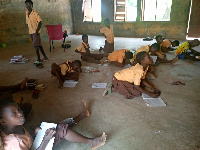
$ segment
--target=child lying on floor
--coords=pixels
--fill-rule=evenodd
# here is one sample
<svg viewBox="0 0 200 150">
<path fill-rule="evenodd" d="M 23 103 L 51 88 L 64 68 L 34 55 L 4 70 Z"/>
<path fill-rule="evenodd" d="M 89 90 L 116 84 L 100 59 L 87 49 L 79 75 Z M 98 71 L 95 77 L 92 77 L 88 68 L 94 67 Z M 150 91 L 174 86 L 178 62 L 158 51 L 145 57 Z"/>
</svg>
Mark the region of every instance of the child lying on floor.
<svg viewBox="0 0 200 150">
<path fill-rule="evenodd" d="M 198 52 L 192 49 L 192 47 L 198 46 L 200 43 L 200 41 L 197 39 L 195 39 L 189 42 L 188 41 L 181 44 L 180 45 L 175 51 L 175 55 L 182 59 L 187 59 L 195 61 L 199 61 L 200 59 L 200 52 Z"/>
<path fill-rule="evenodd" d="M 93 63 L 95 63 L 100 64 L 103 58 L 103 57 L 107 57 L 109 55 L 105 54 L 91 54 L 89 49 L 90 47 L 88 43 L 88 36 L 84 34 L 82 37 L 83 42 L 79 45 L 75 51 L 75 52 L 80 53 L 81 53 L 81 59 L 88 62 Z"/>
<path fill-rule="evenodd" d="M 62 88 L 63 86 L 64 81 L 67 80 L 73 80 L 78 81 L 79 79 L 79 75 L 82 70 L 81 69 L 82 63 L 78 60 L 73 61 L 69 60 L 67 60 L 67 61 L 59 65 L 58 65 L 55 63 L 54 62 L 51 66 L 52 70 L 51 68 L 51 74 L 56 77 L 57 77 L 57 78 L 59 82 L 59 88 Z"/>
<path fill-rule="evenodd" d="M 133 53 L 128 50 L 124 49 L 120 49 L 122 50 L 117 50 L 113 52 L 108 56 L 108 60 L 114 64 L 118 67 L 119 67 L 123 68 L 125 65 L 126 64 L 134 65 L 129 61 L 131 60 L 128 60 L 133 58 Z"/>
<path fill-rule="evenodd" d="M 179 41 L 177 40 L 172 41 L 170 40 L 164 40 L 163 42 L 163 39 L 161 35 L 157 35 L 156 38 L 157 44 L 158 42 L 161 46 L 161 51 L 163 52 L 174 51 L 175 49 L 171 47 L 179 46 Z"/>
<path fill-rule="evenodd" d="M 3 144 L 4 150 L 30 150 L 32 146 L 33 142 L 33 138 L 31 136 L 22 125 L 25 123 L 25 119 L 21 110 L 17 104 L 12 100 L 4 99 L 4 100 L 0 102 L 0 123 L 2 131 L 1 132 L 1 139 Z M 106 136 L 105 131 L 102 136 L 93 139 L 85 137 L 70 129 L 68 129 L 68 124 L 58 124 L 55 131 L 55 129 L 50 129 L 46 130 L 46 132 L 40 145 L 37 149 L 38 150 L 45 150 L 45 149 L 49 142 L 49 140 L 55 136 L 54 145 L 55 147 L 61 140 L 65 139 L 72 142 L 82 143 L 87 144 L 93 149 L 95 149 L 105 144 L 107 134 Z M 83 101 L 83 109 L 81 113 L 77 116 L 73 118 L 71 118 L 71 122 L 72 124 L 76 124 L 81 120 L 86 117 L 89 117 L 90 115 L 89 111 L 87 110 L 86 103 L 87 102 Z"/>
<path fill-rule="evenodd" d="M 139 52 L 136 57 L 138 63 L 136 65 L 129 68 L 124 69 L 115 73 L 112 81 L 112 85 L 111 88 L 104 92 L 105 94 L 106 92 L 110 93 L 110 89 L 112 92 L 116 92 L 115 91 L 122 95 L 127 99 L 132 99 L 136 96 L 140 96 L 142 92 L 152 97 L 157 97 L 160 95 L 160 91 L 156 89 L 145 80 L 145 77 L 149 67 L 149 65 L 153 63 L 152 60 L 147 52 L 143 51 L 141 52 Z M 144 89 L 145 87 L 145 86 L 151 89 L 154 92 L 150 92 Z"/>
<path fill-rule="evenodd" d="M 110 21 L 107 17 L 104 21 L 104 25 L 106 25 L 101 29 L 98 31 L 101 33 L 105 36 L 106 40 L 105 41 L 105 45 L 103 49 L 101 46 L 99 50 L 101 51 L 102 50 L 106 53 L 112 53 L 114 50 L 114 37 L 113 30 L 110 24 Z"/>
</svg>

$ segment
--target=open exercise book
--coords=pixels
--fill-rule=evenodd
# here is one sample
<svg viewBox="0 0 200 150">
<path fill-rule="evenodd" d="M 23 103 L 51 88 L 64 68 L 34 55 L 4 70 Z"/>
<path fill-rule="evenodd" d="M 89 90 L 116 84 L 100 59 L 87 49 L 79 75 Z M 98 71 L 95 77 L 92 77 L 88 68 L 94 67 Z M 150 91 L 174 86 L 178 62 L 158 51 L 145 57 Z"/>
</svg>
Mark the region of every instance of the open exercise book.
<svg viewBox="0 0 200 150">
<path fill-rule="evenodd" d="M 144 100 L 147 105 L 147 106 L 152 107 L 159 107 L 166 106 L 166 105 L 163 100 L 159 97 L 157 98 L 153 98 L 143 93 L 142 92 L 142 96 Z"/>
<path fill-rule="evenodd" d="M 40 126 L 42 129 L 38 131 L 38 132 L 34 140 L 31 150 L 36 150 L 40 145 L 42 141 L 44 136 L 47 129 L 52 128 L 56 128 L 57 124 L 52 123 L 42 122 Z M 49 142 L 45 149 L 46 150 L 52 150 L 55 137 L 53 137 Z"/>
</svg>

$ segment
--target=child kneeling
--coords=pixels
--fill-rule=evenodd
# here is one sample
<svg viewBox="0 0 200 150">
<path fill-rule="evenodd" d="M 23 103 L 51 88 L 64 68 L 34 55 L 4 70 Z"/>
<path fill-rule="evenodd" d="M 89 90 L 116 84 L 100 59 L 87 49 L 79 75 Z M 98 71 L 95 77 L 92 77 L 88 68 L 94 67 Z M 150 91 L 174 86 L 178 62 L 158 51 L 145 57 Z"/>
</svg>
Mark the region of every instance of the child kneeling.
<svg viewBox="0 0 200 150">
<path fill-rule="evenodd" d="M 147 52 L 143 51 L 137 54 L 136 59 L 138 63 L 136 65 L 129 68 L 124 69 L 115 73 L 112 81 L 112 85 L 111 89 L 113 93 L 115 91 L 122 95 L 124 95 L 125 98 L 130 99 L 134 98 L 136 96 L 140 96 L 142 92 L 152 97 L 157 97 L 160 95 L 160 91 L 157 90 L 145 80 L 145 76 L 148 70 L 149 66 L 149 65 L 153 63 L 152 60 Z M 150 92 L 144 89 L 145 86 L 151 89 L 154 92 Z"/>
</svg>

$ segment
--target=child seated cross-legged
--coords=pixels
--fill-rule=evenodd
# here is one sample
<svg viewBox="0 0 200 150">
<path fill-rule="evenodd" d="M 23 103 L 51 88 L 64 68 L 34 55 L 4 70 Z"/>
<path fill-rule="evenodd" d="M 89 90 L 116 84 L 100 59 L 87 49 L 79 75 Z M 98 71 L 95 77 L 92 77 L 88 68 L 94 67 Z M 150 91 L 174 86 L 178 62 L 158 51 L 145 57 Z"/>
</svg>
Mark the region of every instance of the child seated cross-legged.
<svg viewBox="0 0 200 150">
<path fill-rule="evenodd" d="M 33 138 L 31 136 L 22 125 L 24 124 L 25 120 L 25 119 L 21 110 L 17 104 L 11 100 L 5 99 L 0 102 L 0 116 L 1 136 L 1 140 L 3 144 L 4 150 L 30 150 L 32 146 L 33 142 Z M 70 129 L 68 129 L 68 124 L 58 124 L 55 131 L 55 129 L 50 129 L 46 130 L 46 132 L 40 145 L 37 149 L 38 150 L 44 150 L 48 144 L 51 138 L 55 137 L 54 142 L 54 146 L 56 146 L 61 140 L 65 139 L 72 142 L 82 143 L 87 144 L 93 149 L 95 149 L 105 144 L 107 134 L 106 136 L 105 131 L 102 136 L 95 138 L 89 138 L 85 137 Z M 87 109 L 86 103 L 87 102 L 83 101 L 83 109 L 81 113 L 77 116 L 73 118 L 71 118 L 71 122 L 72 124 L 76 124 L 81 120 L 86 117 L 89 117 L 90 115 L 89 111 Z"/>
<path fill-rule="evenodd" d="M 67 80 L 73 80 L 78 81 L 79 79 L 79 75 L 82 71 L 81 69 L 82 63 L 78 60 L 73 61 L 69 60 L 66 60 L 65 62 L 59 65 L 58 65 L 55 63 L 54 62 L 51 66 L 52 70 L 51 68 L 51 74 L 56 77 L 57 77 L 57 78 L 59 82 L 59 88 L 62 88 L 63 86 L 64 81 Z"/>
<path fill-rule="evenodd" d="M 158 42 L 161 46 L 161 51 L 163 52 L 174 51 L 175 49 L 171 47 L 179 46 L 179 41 L 177 40 L 172 41 L 170 40 L 164 40 L 163 42 L 163 39 L 161 35 L 157 35 L 156 38 L 157 44 Z"/>
<path fill-rule="evenodd" d="M 124 49 L 120 49 L 122 50 L 117 50 L 113 52 L 108 56 L 108 60 L 112 63 L 118 67 L 119 67 L 123 68 L 125 65 L 126 64 L 134 65 L 129 61 L 131 60 L 128 60 L 133 58 L 133 53 L 128 50 Z"/>
<path fill-rule="evenodd" d="M 127 99 L 131 99 L 137 96 L 140 96 L 142 92 L 152 97 L 157 97 L 160 95 L 160 91 L 156 89 L 144 79 L 148 70 L 150 64 L 152 64 L 152 60 L 147 52 L 144 51 L 140 52 L 139 52 L 136 57 L 138 63 L 136 65 L 129 68 L 124 69 L 115 73 L 113 78 L 112 81 L 112 86 L 110 86 L 111 88 L 104 92 L 106 95 L 106 91 L 108 93 L 113 92 L 117 92 L 122 95 Z M 145 86 L 151 89 L 153 91 L 151 92 L 150 92 L 144 89 L 145 87 Z"/>
<path fill-rule="evenodd" d="M 196 52 L 198 51 L 192 49 L 192 47 L 198 46 L 200 43 L 200 41 L 197 39 L 195 39 L 189 42 L 188 41 L 181 44 L 180 45 L 175 51 L 175 55 L 180 58 L 183 59 L 187 59 L 195 61 L 200 61 L 200 52 Z"/>
<path fill-rule="evenodd" d="M 112 53 L 114 50 L 114 36 L 112 26 L 110 25 L 110 21 L 107 17 L 104 21 L 104 25 L 106 25 L 101 29 L 98 31 L 103 34 L 105 37 L 106 38 L 104 48 L 100 47 L 99 51 L 103 50 L 105 53 Z"/>
<path fill-rule="evenodd" d="M 81 53 L 81 59 L 88 62 L 93 63 L 101 64 L 103 58 L 109 56 L 106 54 L 91 54 L 89 49 L 90 47 L 88 43 L 88 36 L 84 34 L 82 37 L 83 42 L 79 45 L 75 51 L 75 52 L 80 53 Z"/>
</svg>

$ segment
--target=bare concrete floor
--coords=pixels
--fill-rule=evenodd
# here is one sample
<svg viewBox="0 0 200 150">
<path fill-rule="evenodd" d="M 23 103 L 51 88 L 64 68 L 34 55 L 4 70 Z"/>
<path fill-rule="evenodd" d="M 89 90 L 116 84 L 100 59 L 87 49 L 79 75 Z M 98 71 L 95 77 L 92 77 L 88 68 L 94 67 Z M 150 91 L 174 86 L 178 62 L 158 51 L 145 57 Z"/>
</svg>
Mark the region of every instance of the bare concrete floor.
<svg viewBox="0 0 200 150">
<path fill-rule="evenodd" d="M 98 149 L 105 150 L 191 150 L 200 149 L 200 70 L 200 62 L 194 62 L 186 60 L 180 60 L 172 67 L 168 64 L 160 64 L 157 68 L 156 74 L 158 78 L 151 82 L 162 92 L 161 97 L 167 105 L 166 107 L 155 108 L 147 107 L 142 98 L 143 97 L 137 97 L 131 100 L 126 99 L 117 93 L 112 93 L 104 98 L 102 95 L 104 89 L 91 89 L 92 82 L 111 82 L 114 72 L 121 69 L 114 66 L 99 66 L 96 64 L 90 64 L 83 61 L 83 66 L 91 66 L 98 67 L 100 73 L 82 73 L 79 82 L 75 88 L 68 88 L 58 89 L 58 81 L 50 73 L 52 63 L 55 62 L 59 64 L 63 62 L 67 59 L 75 60 L 80 59 L 80 55 L 74 52 L 76 48 L 81 42 L 81 35 L 71 35 L 66 39 L 72 41 L 72 47 L 64 52 L 61 46 L 61 41 L 55 41 L 55 48 L 50 54 L 49 49 L 48 39 L 43 39 L 43 46 L 50 60 L 44 63 L 44 69 L 37 69 L 33 64 L 37 58 L 31 43 L 26 42 L 9 45 L 5 48 L 0 47 L 0 85 L 9 85 L 16 84 L 22 81 L 25 77 L 38 79 L 38 83 L 43 83 L 46 87 L 40 94 L 39 99 L 33 99 L 32 96 L 33 91 L 27 90 L 17 92 L 14 97 L 24 96 L 24 102 L 29 102 L 33 104 L 33 114 L 28 119 L 25 125 L 27 127 L 39 124 L 43 121 L 56 123 L 68 117 L 72 117 L 78 114 L 82 109 L 82 104 L 81 100 L 84 99 L 88 104 L 91 116 L 78 123 L 73 129 L 81 134 L 92 138 L 101 135 L 104 130 L 108 135 L 106 144 Z M 124 48 L 132 50 L 151 43 L 154 43 L 155 41 L 146 42 L 141 39 L 133 38 L 115 38 L 115 50 Z M 68 141 L 64 141 L 56 148 L 60 150 L 82 150 L 91 149 L 88 145 L 66 142 Z M 89 36 L 90 49 L 95 50 L 104 45 L 104 37 L 96 36 Z M 8 64 L 11 57 L 21 54 L 30 60 L 25 64 Z M 175 85 L 167 84 L 176 81 L 181 81 L 186 85 Z M 174 58 L 174 51 L 167 54 L 168 59 Z M 200 50 L 200 47 L 196 47 L 195 50 Z"/>
</svg>

